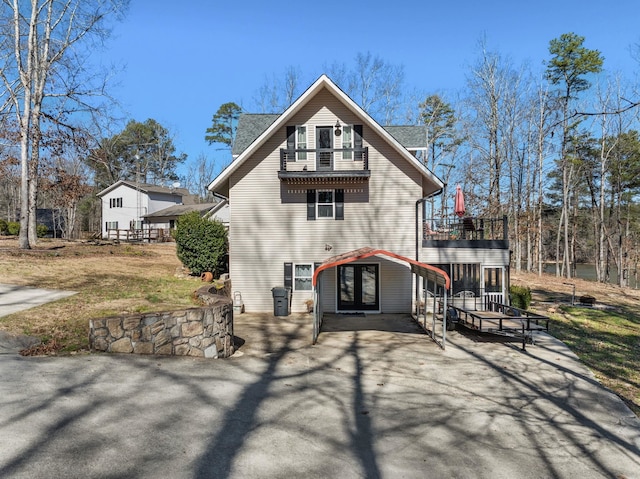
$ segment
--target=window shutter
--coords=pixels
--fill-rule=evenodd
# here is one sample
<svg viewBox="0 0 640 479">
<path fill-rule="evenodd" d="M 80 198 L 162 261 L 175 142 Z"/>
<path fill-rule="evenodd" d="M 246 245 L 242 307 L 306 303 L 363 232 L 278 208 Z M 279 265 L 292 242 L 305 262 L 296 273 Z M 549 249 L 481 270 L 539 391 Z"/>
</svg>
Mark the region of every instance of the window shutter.
<svg viewBox="0 0 640 479">
<path fill-rule="evenodd" d="M 295 161 L 296 157 L 295 152 L 295 134 L 296 130 L 295 126 L 286 126 L 287 142 L 287 153 L 286 157 L 287 161 Z"/>
<path fill-rule="evenodd" d="M 316 189 L 307 189 L 307 220 L 316 220 L 316 207 L 315 203 L 316 199 Z"/>
<path fill-rule="evenodd" d="M 287 288 L 287 287 L 293 289 L 293 263 L 289 262 L 285 262 L 284 265 L 284 287 Z"/>
<path fill-rule="evenodd" d="M 354 137 L 354 150 L 355 148 L 354 160 L 363 160 L 363 154 L 362 150 L 363 146 L 363 141 L 362 137 L 363 133 L 363 125 L 353 125 Z"/>
<path fill-rule="evenodd" d="M 344 220 L 344 189 L 335 189 L 335 220 Z"/>
</svg>

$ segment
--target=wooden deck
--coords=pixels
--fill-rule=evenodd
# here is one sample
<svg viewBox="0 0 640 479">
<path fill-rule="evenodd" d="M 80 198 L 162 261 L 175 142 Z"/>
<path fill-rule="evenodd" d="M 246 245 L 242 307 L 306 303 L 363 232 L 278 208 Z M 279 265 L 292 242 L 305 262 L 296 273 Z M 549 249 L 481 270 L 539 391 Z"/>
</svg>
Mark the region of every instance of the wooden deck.
<svg viewBox="0 0 640 479">
<path fill-rule="evenodd" d="M 497 334 L 512 337 L 522 341 L 522 349 L 525 350 L 527 341 L 533 344 L 533 333 L 543 331 L 548 331 L 549 327 L 549 318 L 545 316 L 540 315 L 521 310 L 520 309 L 497 303 L 490 303 L 491 310 L 487 311 L 469 310 L 454 306 L 450 306 L 451 309 L 455 310 L 458 316 L 459 323 L 470 329 L 483 333 Z"/>
</svg>

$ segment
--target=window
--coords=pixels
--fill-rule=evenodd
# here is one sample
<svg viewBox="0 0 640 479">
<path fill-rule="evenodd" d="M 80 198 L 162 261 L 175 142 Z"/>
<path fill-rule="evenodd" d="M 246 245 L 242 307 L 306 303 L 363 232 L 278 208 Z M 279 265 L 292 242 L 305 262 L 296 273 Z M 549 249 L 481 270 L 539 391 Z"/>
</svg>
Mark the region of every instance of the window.
<svg viewBox="0 0 640 479">
<path fill-rule="evenodd" d="M 122 208 L 122 198 L 110 198 L 110 208 Z"/>
<path fill-rule="evenodd" d="M 294 264 L 294 291 L 311 291 L 312 287 L 313 265 L 311 264 Z"/>
<path fill-rule="evenodd" d="M 108 221 L 110 222 L 106 222 L 106 230 L 117 229 L 118 229 L 118 222 L 116 221 Z"/>
<path fill-rule="evenodd" d="M 308 148 L 307 139 L 307 130 L 306 126 L 287 126 L 286 129 L 287 138 L 286 147 L 286 161 L 307 160 L 307 152 L 305 151 L 299 152 L 300 149 L 304 150 Z"/>
<path fill-rule="evenodd" d="M 352 151 L 353 146 L 352 137 L 352 128 L 350 125 L 346 125 L 341 129 L 343 130 L 342 139 L 342 146 L 343 150 L 350 150 L 348 151 L 343 151 L 342 158 L 346 160 L 352 160 Z"/>
<path fill-rule="evenodd" d="M 344 189 L 328 190 L 321 190 L 309 189 L 307 192 L 307 220 L 315 220 L 318 218 L 333 218 L 337 220 L 344 220 Z"/>
<path fill-rule="evenodd" d="M 443 270 L 449 275 L 451 282 L 451 287 L 450 294 L 454 295 L 463 292 L 473 292 L 476 297 L 480 295 L 480 265 L 476 263 L 466 264 L 441 264 L 433 265 Z"/>
<path fill-rule="evenodd" d="M 497 267 L 495 268 L 485 268 L 484 271 L 485 288 L 485 292 L 502 292 L 502 275 L 503 271 L 502 267 Z"/>
<path fill-rule="evenodd" d="M 317 190 L 317 218 L 334 218 L 334 190 Z"/>
<path fill-rule="evenodd" d="M 296 126 L 296 149 L 298 150 L 303 149 L 307 149 L 307 135 L 305 126 Z M 297 160 L 307 160 L 307 151 L 297 152 Z"/>
<path fill-rule="evenodd" d="M 143 224 L 142 220 L 134 220 L 130 222 L 130 229 L 139 230 L 143 229 Z"/>
</svg>

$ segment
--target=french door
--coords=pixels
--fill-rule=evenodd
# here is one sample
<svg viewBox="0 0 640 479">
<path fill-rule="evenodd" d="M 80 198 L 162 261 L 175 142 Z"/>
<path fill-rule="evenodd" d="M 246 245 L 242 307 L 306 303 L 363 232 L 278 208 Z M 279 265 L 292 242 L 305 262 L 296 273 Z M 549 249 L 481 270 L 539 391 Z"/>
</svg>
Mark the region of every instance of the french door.
<svg viewBox="0 0 640 479">
<path fill-rule="evenodd" d="M 332 127 L 317 127 L 316 130 L 317 156 L 317 164 L 316 166 L 317 170 L 333 170 L 333 131 Z"/>
<path fill-rule="evenodd" d="M 338 310 L 349 311 L 375 311 L 379 310 L 379 265 L 375 264 L 347 264 L 338 266 Z"/>
</svg>

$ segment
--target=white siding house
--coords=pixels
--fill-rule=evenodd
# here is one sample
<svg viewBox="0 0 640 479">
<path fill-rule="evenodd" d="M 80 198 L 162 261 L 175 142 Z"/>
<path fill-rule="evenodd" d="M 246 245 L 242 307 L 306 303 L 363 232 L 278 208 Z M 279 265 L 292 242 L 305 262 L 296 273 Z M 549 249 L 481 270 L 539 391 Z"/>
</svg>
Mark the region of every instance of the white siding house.
<svg viewBox="0 0 640 479">
<path fill-rule="evenodd" d="M 422 199 L 440 193 L 444 184 L 417 159 L 401 136 L 414 129 L 385 129 L 377 123 L 324 74 L 281 115 L 242 115 L 239 120 L 233 161 L 208 187 L 213 193 L 227 197 L 230 208 L 229 243 L 229 268 L 234 291 L 241 292 L 246 311 L 264 312 L 273 310 L 272 288 L 282 286 L 292 288 L 291 311 L 305 311 L 305 302 L 313 297 L 313 281 L 321 282 L 319 301 L 324 312 L 364 312 L 404 313 L 413 311 L 416 280 L 403 258 L 442 265 L 454 270 L 450 265 L 462 261 L 478 264 L 477 271 L 482 272 L 482 263 L 505 268 L 508 263 L 508 247 L 499 242 L 471 244 L 472 240 L 460 240 L 458 245 L 448 238 L 441 241 L 423 237 Z M 320 265 L 336 256 L 365 248 L 391 252 L 399 257 L 380 255 L 333 266 L 314 279 L 314 273 Z"/>
<path fill-rule="evenodd" d="M 150 214 L 174 205 L 181 205 L 189 195 L 188 190 L 181 188 L 173 188 L 121 180 L 101 191 L 98 195 L 101 199 L 102 223 L 102 236 L 105 238 L 109 236 L 109 231 L 135 231 L 149 228 L 149 223 L 145 227 L 144 217 Z"/>
</svg>

